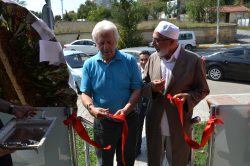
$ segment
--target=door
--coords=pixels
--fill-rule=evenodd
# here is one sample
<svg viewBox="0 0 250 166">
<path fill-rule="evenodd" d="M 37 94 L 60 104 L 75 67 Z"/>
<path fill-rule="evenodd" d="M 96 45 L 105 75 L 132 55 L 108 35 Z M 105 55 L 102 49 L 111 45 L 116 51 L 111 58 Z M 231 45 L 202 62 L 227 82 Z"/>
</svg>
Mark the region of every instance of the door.
<svg viewBox="0 0 250 166">
<path fill-rule="evenodd" d="M 72 42 L 70 49 L 70 50 L 81 51 L 87 53 L 89 53 L 88 50 L 87 48 L 86 50 L 86 46 L 85 41 L 77 41 L 73 43 Z"/>
<path fill-rule="evenodd" d="M 99 50 L 95 43 L 91 41 L 86 41 L 86 46 L 88 49 L 89 54 L 88 52 L 88 54 L 93 55 L 97 54 Z"/>
<path fill-rule="evenodd" d="M 226 23 L 229 23 L 229 17 L 230 13 L 226 13 Z"/>
<path fill-rule="evenodd" d="M 249 61 L 247 58 L 247 50 L 241 49 L 237 50 L 233 50 L 224 52 L 223 55 L 222 67 L 224 70 L 224 76 L 227 78 L 237 79 L 241 79 L 246 80 L 246 78 L 249 74 Z"/>
</svg>

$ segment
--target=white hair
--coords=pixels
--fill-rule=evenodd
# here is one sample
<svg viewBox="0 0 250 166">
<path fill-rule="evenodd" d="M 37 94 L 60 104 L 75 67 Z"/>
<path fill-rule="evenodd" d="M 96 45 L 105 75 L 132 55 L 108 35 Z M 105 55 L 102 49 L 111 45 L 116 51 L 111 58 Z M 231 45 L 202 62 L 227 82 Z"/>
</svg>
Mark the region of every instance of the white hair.
<svg viewBox="0 0 250 166">
<path fill-rule="evenodd" d="M 114 34 L 116 41 L 118 41 L 119 35 L 117 29 L 117 28 L 112 22 L 105 20 L 102 21 L 97 23 L 92 32 L 92 36 L 94 41 L 97 42 L 97 34 L 102 31 L 106 31 L 111 30 L 115 33 Z"/>
</svg>

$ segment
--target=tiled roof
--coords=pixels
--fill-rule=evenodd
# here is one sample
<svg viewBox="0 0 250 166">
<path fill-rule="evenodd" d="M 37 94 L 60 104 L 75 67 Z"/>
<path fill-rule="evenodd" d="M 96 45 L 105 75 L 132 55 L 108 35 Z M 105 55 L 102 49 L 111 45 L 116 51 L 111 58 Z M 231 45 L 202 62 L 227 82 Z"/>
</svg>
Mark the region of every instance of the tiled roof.
<svg viewBox="0 0 250 166">
<path fill-rule="evenodd" d="M 225 6 L 221 6 L 220 11 L 221 12 L 229 12 L 227 13 L 234 12 L 243 12 L 250 11 L 250 9 L 242 5 L 236 5 L 238 6 L 231 5 L 227 5 Z"/>
</svg>

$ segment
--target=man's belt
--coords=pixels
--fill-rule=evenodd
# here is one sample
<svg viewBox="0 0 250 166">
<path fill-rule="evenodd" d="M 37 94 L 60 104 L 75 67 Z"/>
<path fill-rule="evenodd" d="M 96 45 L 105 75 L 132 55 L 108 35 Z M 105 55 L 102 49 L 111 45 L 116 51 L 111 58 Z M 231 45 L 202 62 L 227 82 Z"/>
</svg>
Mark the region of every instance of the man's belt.
<svg viewBox="0 0 250 166">
<path fill-rule="evenodd" d="M 142 106 L 147 106 L 147 103 L 142 103 Z"/>
<path fill-rule="evenodd" d="M 136 112 L 137 114 L 137 108 L 134 108 L 134 109 L 130 111 L 130 113 L 125 117 L 127 118 L 135 114 Z M 112 122 L 115 122 L 113 118 L 107 117 L 103 119 L 108 121 Z"/>
</svg>

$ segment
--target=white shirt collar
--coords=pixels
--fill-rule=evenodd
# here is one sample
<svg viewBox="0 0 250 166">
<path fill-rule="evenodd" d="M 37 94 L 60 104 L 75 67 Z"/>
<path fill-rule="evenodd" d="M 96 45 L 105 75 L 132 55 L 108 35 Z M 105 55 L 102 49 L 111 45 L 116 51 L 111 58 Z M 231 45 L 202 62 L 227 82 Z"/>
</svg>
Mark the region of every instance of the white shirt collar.
<svg viewBox="0 0 250 166">
<path fill-rule="evenodd" d="M 141 66 L 141 74 L 144 73 L 144 70 Z"/>
</svg>

